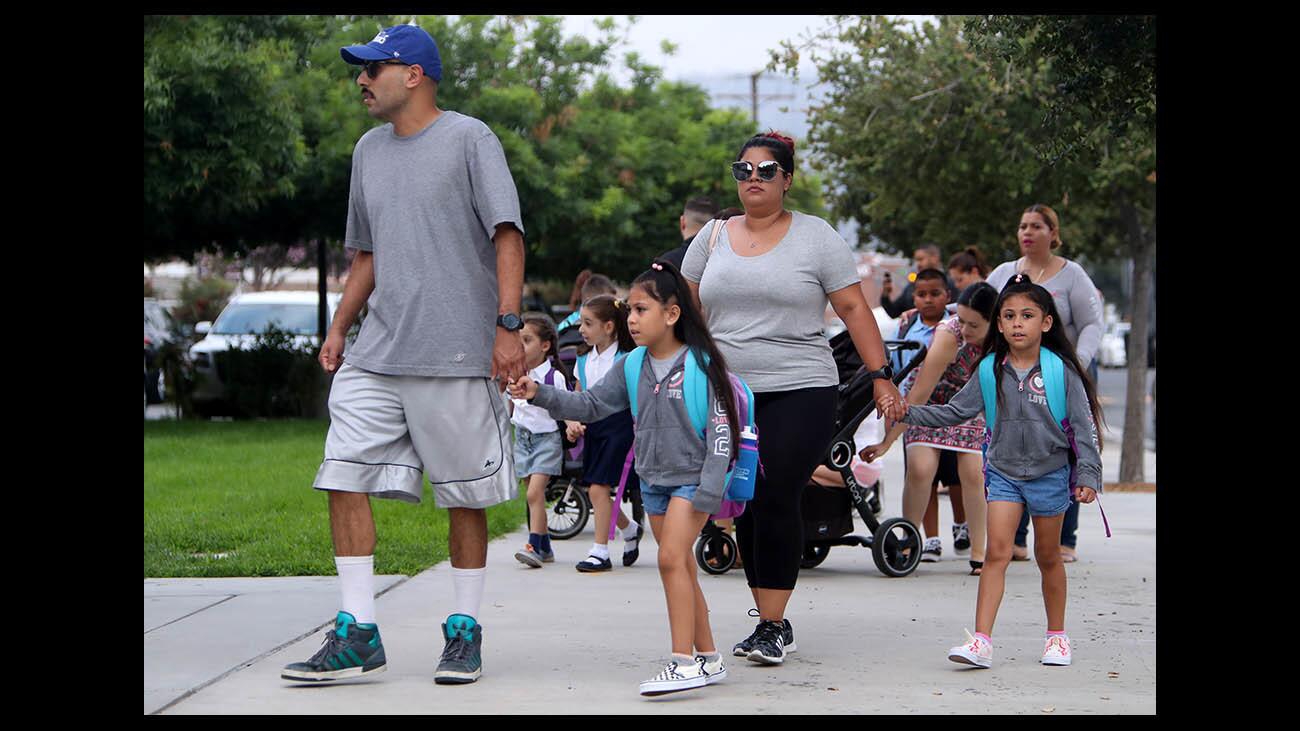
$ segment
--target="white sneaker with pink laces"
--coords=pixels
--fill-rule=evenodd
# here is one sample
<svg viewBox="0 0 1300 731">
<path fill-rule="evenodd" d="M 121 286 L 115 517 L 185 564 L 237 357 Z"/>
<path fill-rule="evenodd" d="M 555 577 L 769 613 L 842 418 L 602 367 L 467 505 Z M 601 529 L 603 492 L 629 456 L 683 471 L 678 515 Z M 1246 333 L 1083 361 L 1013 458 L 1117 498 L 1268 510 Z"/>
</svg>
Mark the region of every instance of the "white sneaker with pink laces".
<svg viewBox="0 0 1300 731">
<path fill-rule="evenodd" d="M 969 630 L 964 630 L 968 640 L 966 644 L 957 646 L 950 649 L 948 657 L 952 662 L 971 665 L 982 668 L 991 668 L 992 656 L 991 644 L 981 638 L 972 636 Z"/>
<path fill-rule="evenodd" d="M 1041 664 L 1067 666 L 1071 664 L 1071 648 L 1068 636 L 1062 635 L 1049 635 L 1046 639 L 1046 643 L 1044 653 L 1041 659 Z"/>
</svg>

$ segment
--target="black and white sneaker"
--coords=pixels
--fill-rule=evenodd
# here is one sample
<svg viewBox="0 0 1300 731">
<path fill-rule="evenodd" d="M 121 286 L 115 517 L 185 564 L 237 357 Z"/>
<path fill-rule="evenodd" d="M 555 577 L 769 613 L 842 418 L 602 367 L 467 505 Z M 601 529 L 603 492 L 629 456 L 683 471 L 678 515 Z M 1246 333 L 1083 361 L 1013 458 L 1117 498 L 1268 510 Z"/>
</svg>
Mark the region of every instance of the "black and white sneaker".
<svg viewBox="0 0 1300 731">
<path fill-rule="evenodd" d="M 766 665 L 778 665 L 784 662 L 785 656 L 783 636 L 784 628 L 782 623 L 763 621 L 756 631 L 756 637 L 752 649 L 747 657 L 751 661 Z"/>
<path fill-rule="evenodd" d="M 971 545 L 969 534 L 968 524 L 964 523 L 959 523 L 952 526 L 954 551 L 955 555 L 962 557 L 969 556 Z"/>
<path fill-rule="evenodd" d="M 920 561 L 925 562 L 937 562 L 941 559 L 942 549 L 941 540 L 937 537 L 930 537 L 925 540 L 924 547 L 921 556 Z"/>
<path fill-rule="evenodd" d="M 706 684 L 712 684 L 726 678 L 727 674 L 727 670 L 723 663 L 720 652 L 715 659 L 710 661 L 702 655 L 697 655 L 696 660 L 706 677 Z"/>
<path fill-rule="evenodd" d="M 747 657 L 752 650 L 760 629 L 764 623 L 760 621 L 756 626 L 750 636 L 733 646 L 733 655 L 737 657 Z M 759 617 L 760 615 L 756 608 L 752 608 L 748 613 L 750 617 Z"/>
<path fill-rule="evenodd" d="M 733 647 L 733 655 L 737 657 L 748 657 L 753 648 L 760 629 L 764 623 L 760 621 L 751 635 Z M 782 620 L 783 630 L 782 638 L 785 652 L 788 653 L 796 651 L 797 647 L 795 643 L 792 626 L 788 618 Z M 748 616 L 755 617 L 760 617 L 757 609 L 751 609 Z"/>
<path fill-rule="evenodd" d="M 689 662 L 680 662 L 675 659 L 670 661 L 663 670 L 653 678 L 639 684 L 640 694 L 646 696 L 655 696 L 702 687 L 709 682 L 708 677 L 703 669 L 702 657 Z"/>
</svg>

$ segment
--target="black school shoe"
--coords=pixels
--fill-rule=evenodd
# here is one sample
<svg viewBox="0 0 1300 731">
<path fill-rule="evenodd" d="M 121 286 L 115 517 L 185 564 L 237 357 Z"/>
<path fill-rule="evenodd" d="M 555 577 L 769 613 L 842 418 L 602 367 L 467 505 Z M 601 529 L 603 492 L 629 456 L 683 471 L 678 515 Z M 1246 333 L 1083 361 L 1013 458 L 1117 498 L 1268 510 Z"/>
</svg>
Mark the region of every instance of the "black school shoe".
<svg viewBox="0 0 1300 731">
<path fill-rule="evenodd" d="M 612 562 L 607 558 L 602 559 L 592 555 L 588 555 L 584 560 L 576 564 L 577 571 L 585 573 L 603 572 L 612 570 Z"/>
<path fill-rule="evenodd" d="M 644 527 L 638 524 L 638 528 L 635 539 L 625 542 L 622 562 L 625 567 L 630 567 L 636 562 L 639 557 L 639 542 L 644 535 Z"/>
</svg>

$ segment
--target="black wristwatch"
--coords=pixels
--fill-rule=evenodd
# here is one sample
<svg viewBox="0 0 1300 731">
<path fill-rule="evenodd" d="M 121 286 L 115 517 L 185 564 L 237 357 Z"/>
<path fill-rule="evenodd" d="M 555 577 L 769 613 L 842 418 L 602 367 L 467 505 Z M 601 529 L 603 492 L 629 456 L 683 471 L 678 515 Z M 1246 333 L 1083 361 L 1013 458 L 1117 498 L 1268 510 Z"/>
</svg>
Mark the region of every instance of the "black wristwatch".
<svg viewBox="0 0 1300 731">
<path fill-rule="evenodd" d="M 869 379 L 879 379 L 892 380 L 894 373 L 891 365 L 888 362 L 877 370 L 866 372 Z"/>
<path fill-rule="evenodd" d="M 508 331 L 515 332 L 520 331 L 524 325 L 523 321 L 519 315 L 512 313 L 500 314 L 496 321 L 496 325 L 503 328 Z"/>
</svg>

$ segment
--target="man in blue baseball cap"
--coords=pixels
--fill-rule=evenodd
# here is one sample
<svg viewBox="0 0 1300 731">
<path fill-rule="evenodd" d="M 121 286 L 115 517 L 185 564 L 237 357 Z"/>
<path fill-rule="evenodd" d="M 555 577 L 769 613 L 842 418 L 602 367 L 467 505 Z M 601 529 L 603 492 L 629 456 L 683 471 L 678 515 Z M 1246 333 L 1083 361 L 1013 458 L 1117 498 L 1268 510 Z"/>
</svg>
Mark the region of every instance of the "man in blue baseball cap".
<svg viewBox="0 0 1300 731">
<path fill-rule="evenodd" d="M 365 132 L 353 150 L 345 246 L 356 251 L 340 303 L 318 357 L 323 369 L 333 377 L 329 399 L 330 422 L 324 457 L 312 487 L 328 492 L 331 529 L 342 598 L 334 629 L 327 631 L 324 646 L 308 660 L 284 667 L 282 679 L 312 682 L 329 681 L 385 671 L 386 659 L 375 616 L 374 555 L 377 539 L 370 498 L 392 498 L 419 504 L 426 473 L 438 507 L 449 510 L 454 611 L 442 625 L 445 647 L 434 677 L 437 684 L 471 684 L 481 676 L 482 626 L 478 621 L 485 579 L 487 547 L 486 508 L 512 499 L 516 491 L 509 419 L 501 394 L 505 381 L 525 375 L 520 312 L 524 267 L 523 227 L 517 193 L 499 139 L 482 121 L 436 106 L 442 64 L 434 38 L 415 25 L 387 27 L 366 44 L 341 48 L 344 61 L 362 67 L 355 81 L 370 115 L 387 123 Z M 370 308 L 354 343 L 344 352 L 346 335 L 364 304 Z"/>
</svg>

